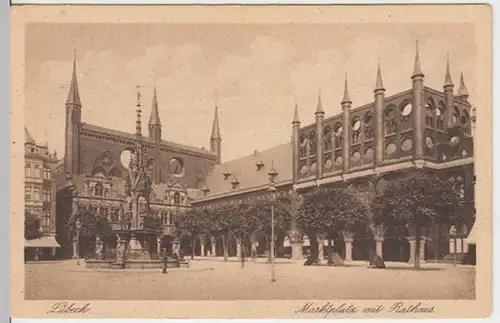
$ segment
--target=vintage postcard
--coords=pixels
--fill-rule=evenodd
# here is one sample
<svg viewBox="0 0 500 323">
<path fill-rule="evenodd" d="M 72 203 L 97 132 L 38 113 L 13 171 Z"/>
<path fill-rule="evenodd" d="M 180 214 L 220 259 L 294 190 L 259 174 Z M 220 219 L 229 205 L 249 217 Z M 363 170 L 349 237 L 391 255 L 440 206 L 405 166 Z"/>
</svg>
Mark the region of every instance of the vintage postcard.
<svg viewBox="0 0 500 323">
<path fill-rule="evenodd" d="M 485 5 L 310 6 L 65 6 L 12 6 L 11 105 L 11 295 L 12 317 L 102 318 L 481 318 L 491 314 L 492 218 L 491 184 L 492 58 L 492 9 Z"/>
</svg>

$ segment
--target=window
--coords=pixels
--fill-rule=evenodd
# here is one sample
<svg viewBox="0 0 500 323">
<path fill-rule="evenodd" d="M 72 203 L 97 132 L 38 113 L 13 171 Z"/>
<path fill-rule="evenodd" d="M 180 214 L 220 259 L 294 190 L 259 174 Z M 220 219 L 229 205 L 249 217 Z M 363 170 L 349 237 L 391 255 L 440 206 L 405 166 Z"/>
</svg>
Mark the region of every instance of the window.
<svg viewBox="0 0 500 323">
<path fill-rule="evenodd" d="M 342 147 L 343 142 L 342 137 L 343 128 L 342 128 L 341 124 L 337 123 L 335 126 L 335 134 L 334 132 L 335 140 L 335 149 L 341 149 Z"/>
<path fill-rule="evenodd" d="M 50 229 L 51 223 L 51 215 L 50 211 L 45 211 L 44 213 L 44 217 L 43 226 L 48 229 L 49 227 Z"/>
<path fill-rule="evenodd" d="M 385 126 L 385 134 L 388 135 L 393 134 L 397 132 L 396 114 L 396 110 L 394 106 L 389 107 L 391 108 L 386 109 L 385 114 L 386 121 Z"/>
<path fill-rule="evenodd" d="M 41 190 L 37 187 L 34 187 L 33 190 L 33 200 L 41 200 L 40 191 Z"/>
<path fill-rule="evenodd" d="M 310 146 L 310 153 L 311 155 L 315 155 L 316 153 L 316 136 L 315 132 L 311 132 L 309 136 L 309 140 L 308 142 Z"/>
<path fill-rule="evenodd" d="M 91 206 L 91 213 L 95 216 L 98 212 L 98 207 L 96 206 Z"/>
<path fill-rule="evenodd" d="M 425 123 L 427 127 L 434 127 L 434 121 L 433 123 L 434 117 L 434 110 L 435 110 L 432 104 L 431 103 L 427 103 L 429 104 L 426 104 L 425 115 Z"/>
<path fill-rule="evenodd" d="M 351 143 L 354 144 L 359 143 L 360 139 L 360 135 L 361 121 L 357 118 L 353 120 L 351 124 L 351 129 L 353 130 L 351 136 Z"/>
<path fill-rule="evenodd" d="M 440 102 L 440 107 L 435 110 L 436 115 L 437 119 L 437 128 L 441 130 L 444 130 L 444 103 Z"/>
<path fill-rule="evenodd" d="M 31 200 L 31 185 L 26 185 L 25 188 L 25 200 Z"/>
<path fill-rule="evenodd" d="M 51 178 L 51 172 L 50 168 L 45 168 L 44 171 L 44 177 L 46 180 L 50 180 Z"/>
<path fill-rule="evenodd" d="M 35 165 L 34 168 L 34 177 L 41 177 L 40 167 L 37 165 Z"/>
<path fill-rule="evenodd" d="M 370 111 L 369 113 L 366 113 L 364 117 L 364 125 L 365 123 L 364 131 L 365 141 L 367 141 L 373 139 L 374 135 L 372 124 L 373 124 L 373 116 Z"/>
<path fill-rule="evenodd" d="M 175 214 L 171 213 L 169 219 L 169 223 L 167 224 L 171 225 L 174 224 L 174 215 Z"/>
<path fill-rule="evenodd" d="M 26 177 L 30 177 L 31 175 L 31 166 L 30 164 L 26 164 L 25 167 L 25 175 Z"/>
<path fill-rule="evenodd" d="M 330 128 L 331 127 L 325 127 L 324 132 L 324 151 L 330 151 L 332 148 L 332 132 Z"/>
<path fill-rule="evenodd" d="M 403 117 L 407 117 L 411 114 L 412 110 L 412 105 L 411 103 L 408 103 L 401 109 L 401 113 Z"/>
<path fill-rule="evenodd" d="M 181 204 L 181 198 L 180 193 L 176 192 L 175 192 L 173 196 L 173 203 L 177 205 L 180 204 Z"/>
<path fill-rule="evenodd" d="M 107 218 L 108 217 L 109 209 L 106 207 L 101 207 L 100 210 L 100 214 Z"/>
<path fill-rule="evenodd" d="M 99 183 L 95 185 L 94 191 L 94 195 L 97 196 L 103 196 L 103 188 L 102 184 Z"/>
<path fill-rule="evenodd" d="M 300 158 L 305 157 L 306 157 L 307 153 L 307 151 L 308 139 L 306 137 L 302 136 L 300 139 L 300 143 L 299 156 Z"/>
<path fill-rule="evenodd" d="M 44 189 L 44 201 L 51 201 L 51 190 L 49 189 Z"/>
</svg>

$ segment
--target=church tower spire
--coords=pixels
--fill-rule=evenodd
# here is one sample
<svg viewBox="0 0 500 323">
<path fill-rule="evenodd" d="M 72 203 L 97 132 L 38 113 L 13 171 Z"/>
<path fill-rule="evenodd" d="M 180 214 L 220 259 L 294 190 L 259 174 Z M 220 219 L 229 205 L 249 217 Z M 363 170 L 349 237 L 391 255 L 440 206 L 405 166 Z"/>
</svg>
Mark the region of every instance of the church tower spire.
<svg viewBox="0 0 500 323">
<path fill-rule="evenodd" d="M 443 87 L 446 89 L 448 87 L 453 87 L 454 85 L 452 81 L 450 70 L 449 57 L 449 53 L 447 53 L 447 59 L 446 70 L 445 79 L 445 83 Z"/>
<path fill-rule="evenodd" d="M 412 78 L 418 77 L 422 77 L 423 78 L 425 76 L 422 71 L 421 68 L 420 62 L 419 51 L 418 41 L 416 41 L 416 52 L 414 65 L 413 74 Z"/>
<path fill-rule="evenodd" d="M 73 63 L 73 69 L 71 82 L 66 104 L 70 104 L 74 105 L 81 106 L 81 102 L 79 93 L 77 76 L 76 67 L 76 51 L 74 52 Z"/>
<path fill-rule="evenodd" d="M 157 94 L 156 85 L 154 88 L 151 113 L 148 126 L 149 132 L 149 137 L 154 140 L 155 145 L 153 151 L 155 162 L 154 160 L 153 173 L 153 180 L 154 184 L 161 184 L 161 168 L 160 166 L 162 161 L 161 150 L 162 131 L 161 122 L 159 115 Z"/>
<path fill-rule="evenodd" d="M 460 99 L 467 100 L 469 96 L 469 93 L 466 86 L 464 80 L 464 76 L 462 71 L 460 79 L 460 86 L 458 91 L 457 94 Z"/>
<path fill-rule="evenodd" d="M 221 163 L 221 144 L 222 140 L 221 138 L 219 125 L 218 108 L 217 104 L 216 102 L 215 109 L 214 117 L 213 121 L 212 130 L 210 141 L 211 152 L 216 154 L 217 158 L 217 163 Z"/>
<path fill-rule="evenodd" d="M 65 113 L 65 144 L 64 165 L 65 173 L 68 175 L 78 175 L 80 172 L 80 139 L 81 117 L 81 102 L 79 92 L 76 68 L 76 51 L 74 51 L 73 60 L 73 68 L 70 86 L 68 96 L 65 105 L 66 110 Z"/>
</svg>

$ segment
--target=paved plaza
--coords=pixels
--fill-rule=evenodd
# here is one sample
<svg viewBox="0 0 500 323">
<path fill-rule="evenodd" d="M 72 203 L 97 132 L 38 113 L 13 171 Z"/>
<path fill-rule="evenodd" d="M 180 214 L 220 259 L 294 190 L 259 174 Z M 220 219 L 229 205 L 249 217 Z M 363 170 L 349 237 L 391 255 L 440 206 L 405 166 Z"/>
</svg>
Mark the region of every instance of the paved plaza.
<svg viewBox="0 0 500 323">
<path fill-rule="evenodd" d="M 160 270 L 146 270 L 134 269 L 122 270 L 100 269 L 85 269 L 84 265 L 77 266 L 74 260 L 55 262 L 27 263 L 25 273 L 26 299 L 47 300 L 51 299 L 80 300 L 203 300 L 290 299 L 320 299 L 324 300 L 345 299 L 475 299 L 475 269 L 471 266 L 455 266 L 444 264 L 424 264 L 422 270 L 416 271 L 408 264 L 400 263 L 387 263 L 388 269 L 366 269 L 366 262 L 356 262 L 347 267 L 335 267 L 321 266 L 307 267 L 298 262 L 279 260 L 275 267 L 277 282 L 271 283 L 271 266 L 260 259 L 257 263 L 247 262 L 243 269 L 236 258 L 224 263 L 221 259 L 203 259 L 191 261 L 190 268 L 172 268 L 167 275 L 162 275 Z"/>
</svg>

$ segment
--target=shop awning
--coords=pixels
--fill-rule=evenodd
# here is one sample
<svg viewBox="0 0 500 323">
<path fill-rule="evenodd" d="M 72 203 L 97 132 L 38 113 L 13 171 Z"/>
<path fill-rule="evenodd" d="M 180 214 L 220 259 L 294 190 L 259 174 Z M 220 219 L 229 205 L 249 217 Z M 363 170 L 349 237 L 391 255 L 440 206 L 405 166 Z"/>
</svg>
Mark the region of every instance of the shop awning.
<svg viewBox="0 0 500 323">
<path fill-rule="evenodd" d="M 476 234 L 475 234 L 477 230 L 476 227 L 476 225 L 473 225 L 471 231 L 469 233 L 468 237 L 466 238 L 466 242 L 469 244 L 476 244 Z"/>
<path fill-rule="evenodd" d="M 56 241 L 54 236 L 43 236 L 43 237 L 39 239 L 25 240 L 24 246 L 26 247 L 41 248 L 52 248 L 54 247 L 57 248 L 61 246 Z"/>
</svg>

